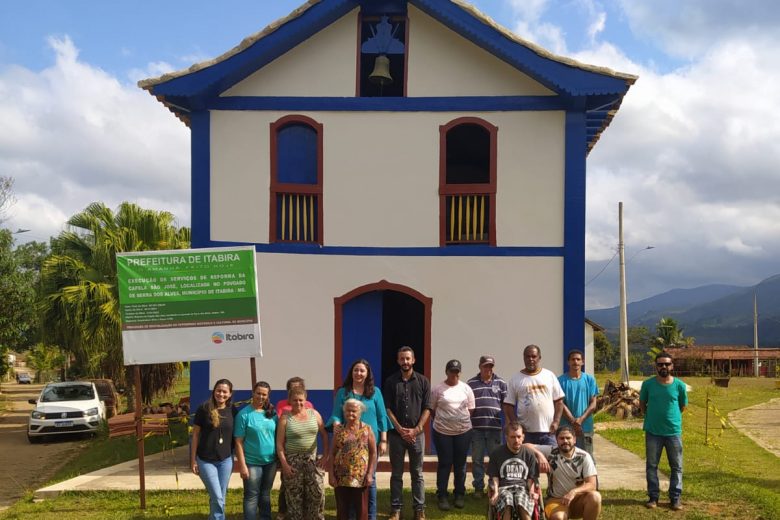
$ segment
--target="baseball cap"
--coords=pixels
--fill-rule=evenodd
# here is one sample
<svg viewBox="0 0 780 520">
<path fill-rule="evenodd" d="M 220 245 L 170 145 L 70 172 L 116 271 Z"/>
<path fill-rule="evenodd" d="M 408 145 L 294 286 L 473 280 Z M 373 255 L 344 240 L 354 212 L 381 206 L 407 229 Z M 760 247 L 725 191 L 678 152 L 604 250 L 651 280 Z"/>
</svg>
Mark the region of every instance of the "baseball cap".
<svg viewBox="0 0 780 520">
<path fill-rule="evenodd" d="M 455 359 L 448 361 L 446 365 L 446 371 L 451 371 L 451 370 L 460 372 L 461 370 L 461 365 L 460 361 L 459 361 Z"/>
<path fill-rule="evenodd" d="M 480 357 L 479 361 L 479 365 L 480 367 L 484 365 L 495 365 L 495 362 L 493 357 L 488 355 L 484 355 Z"/>
</svg>

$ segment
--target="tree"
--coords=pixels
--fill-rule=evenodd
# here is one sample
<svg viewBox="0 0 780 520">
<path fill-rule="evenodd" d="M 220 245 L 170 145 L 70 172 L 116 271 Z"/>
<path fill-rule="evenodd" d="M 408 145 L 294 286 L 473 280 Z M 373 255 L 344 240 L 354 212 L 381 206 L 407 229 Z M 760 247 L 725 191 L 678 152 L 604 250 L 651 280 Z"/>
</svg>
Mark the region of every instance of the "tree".
<svg viewBox="0 0 780 520">
<path fill-rule="evenodd" d="M 61 352 L 57 347 L 46 345 L 42 343 L 38 343 L 30 349 L 27 355 L 27 364 L 36 371 L 36 382 L 42 382 L 45 375 L 49 375 L 55 370 L 61 367 L 64 363 L 64 357 Z"/>
<path fill-rule="evenodd" d="M 4 222 L 6 218 L 6 213 L 10 207 L 14 204 L 15 200 L 13 193 L 13 188 L 14 180 L 12 177 L 4 176 L 0 176 L 0 223 Z"/>
<path fill-rule="evenodd" d="M 653 338 L 646 326 L 633 326 L 628 328 L 627 332 L 628 338 L 628 346 L 637 346 L 645 348 L 651 345 Z"/>
<path fill-rule="evenodd" d="M 120 205 L 115 213 L 101 203 L 94 203 L 68 220 L 66 229 L 52 241 L 52 255 L 44 261 L 42 271 L 42 284 L 44 295 L 41 305 L 43 319 L 47 325 L 45 339 L 50 343 L 58 345 L 74 355 L 76 368 L 89 377 L 109 377 L 124 386 L 128 381 L 123 360 L 115 253 L 121 252 L 187 248 L 190 244 L 190 228 L 176 226 L 174 215 L 168 212 L 144 209 L 134 204 L 125 202 Z M 172 363 L 142 366 L 142 400 L 148 403 L 158 393 L 163 393 L 172 387 L 178 374 L 178 365 Z"/>
<path fill-rule="evenodd" d="M 611 343 L 603 331 L 594 331 L 594 346 L 595 370 L 599 371 L 608 370 L 618 358 L 618 351 Z"/>
<path fill-rule="evenodd" d="M 11 350 L 24 350 L 33 344 L 37 336 L 36 293 L 39 271 L 27 262 L 19 260 L 24 257 L 18 250 L 13 250 L 13 235 L 8 229 L 0 229 L 0 345 Z"/>
<path fill-rule="evenodd" d="M 647 353 L 649 363 L 654 366 L 656 356 L 665 350 L 670 347 L 689 347 L 694 345 L 694 337 L 685 337 L 682 328 L 680 328 L 676 320 L 670 317 L 662 317 L 656 326 L 656 336 L 653 340 Z"/>
</svg>

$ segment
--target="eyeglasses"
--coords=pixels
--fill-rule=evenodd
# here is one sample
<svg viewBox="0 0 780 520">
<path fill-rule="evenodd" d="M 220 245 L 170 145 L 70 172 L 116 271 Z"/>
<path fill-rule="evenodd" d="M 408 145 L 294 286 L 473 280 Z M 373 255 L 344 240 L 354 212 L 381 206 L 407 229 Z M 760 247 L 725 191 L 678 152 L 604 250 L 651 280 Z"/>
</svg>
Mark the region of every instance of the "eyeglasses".
<svg viewBox="0 0 780 520">
<path fill-rule="evenodd" d="M 656 366 L 660 368 L 663 367 L 668 367 L 672 365 L 672 363 L 656 363 Z"/>
</svg>

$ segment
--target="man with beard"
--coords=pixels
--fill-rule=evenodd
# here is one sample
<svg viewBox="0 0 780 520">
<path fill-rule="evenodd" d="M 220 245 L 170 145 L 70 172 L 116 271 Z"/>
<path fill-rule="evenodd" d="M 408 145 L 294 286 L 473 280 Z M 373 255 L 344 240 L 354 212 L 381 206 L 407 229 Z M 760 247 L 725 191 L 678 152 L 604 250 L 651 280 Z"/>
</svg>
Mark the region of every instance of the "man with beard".
<svg viewBox="0 0 780 520">
<path fill-rule="evenodd" d="M 529 448 L 523 445 L 524 435 L 523 427 L 519 423 L 509 421 L 505 428 L 506 443 L 491 452 L 488 467 L 488 475 L 492 481 L 489 487 L 489 497 L 490 503 L 502 520 L 511 520 L 513 509 L 517 511 L 521 519 L 526 520 L 530 519 L 534 507 L 536 488 L 535 481 L 538 477 L 537 462 L 535 456 Z"/>
<path fill-rule="evenodd" d="M 657 472 L 662 450 L 665 449 L 671 471 L 669 488 L 670 508 L 675 511 L 681 510 L 682 476 L 683 451 L 682 446 L 682 413 L 688 404 L 686 384 L 671 375 L 673 368 L 672 356 L 665 352 L 660 352 L 655 359 L 657 373 L 655 377 L 645 380 L 642 384 L 640 392 L 640 408 L 644 415 L 644 424 L 646 451 L 646 472 L 648 499 L 646 507 L 650 509 L 656 509 L 660 493 L 658 476 Z"/>
<path fill-rule="evenodd" d="M 425 447 L 424 427 L 430 416 L 431 410 L 431 389 L 429 380 L 423 375 L 413 370 L 415 359 L 413 349 L 408 346 L 402 346 L 397 353 L 397 362 L 401 370 L 386 379 L 383 389 L 388 417 L 394 426 L 388 433 L 389 457 L 391 465 L 391 510 L 390 520 L 397 520 L 401 519 L 404 462 L 405 454 L 409 453 L 409 469 L 411 476 L 414 513 L 415 520 L 425 520 L 425 491 L 423 473 L 423 462 Z"/>
<path fill-rule="evenodd" d="M 541 367 L 541 352 L 539 347 L 535 345 L 528 345 L 523 352 L 525 368 L 513 376 L 508 383 L 508 388 L 503 405 L 506 421 L 519 421 L 524 427 L 526 442 L 534 444 L 546 444 L 554 447 L 556 445 L 554 433 L 558 427 L 563 409 L 563 400 L 565 396 L 558 379 L 552 371 Z"/>
<path fill-rule="evenodd" d="M 558 428 L 556 432 L 557 447 L 554 448 L 548 445 L 528 446 L 537 453 L 541 453 L 546 459 L 540 457 L 539 463 L 545 470 L 549 464 L 549 475 L 550 481 L 545 502 L 545 514 L 548 520 L 565 520 L 579 518 L 586 520 L 596 520 L 601 512 L 601 496 L 597 489 L 597 472 L 592 458 L 586 451 L 576 446 L 576 437 L 574 429 L 569 424 Z"/>
</svg>

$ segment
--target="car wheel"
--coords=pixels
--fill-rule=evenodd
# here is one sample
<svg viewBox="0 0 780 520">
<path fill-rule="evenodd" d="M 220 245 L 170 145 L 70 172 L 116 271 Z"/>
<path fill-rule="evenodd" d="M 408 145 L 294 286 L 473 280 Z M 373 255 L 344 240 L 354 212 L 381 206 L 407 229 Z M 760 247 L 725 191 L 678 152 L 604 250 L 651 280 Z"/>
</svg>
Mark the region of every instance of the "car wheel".
<svg viewBox="0 0 780 520">
<path fill-rule="evenodd" d="M 28 432 L 27 437 L 30 444 L 36 444 L 40 442 L 40 440 L 38 437 L 30 436 Z"/>
</svg>

